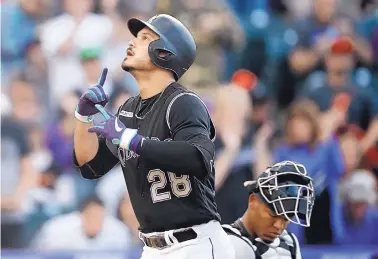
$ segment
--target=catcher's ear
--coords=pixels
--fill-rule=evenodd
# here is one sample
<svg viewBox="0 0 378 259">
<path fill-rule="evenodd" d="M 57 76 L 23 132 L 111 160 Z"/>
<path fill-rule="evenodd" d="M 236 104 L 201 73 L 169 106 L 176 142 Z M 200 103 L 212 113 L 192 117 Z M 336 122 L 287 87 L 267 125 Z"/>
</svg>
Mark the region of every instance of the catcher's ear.
<svg viewBox="0 0 378 259">
<path fill-rule="evenodd" d="M 258 200 L 255 194 L 253 192 L 249 197 L 249 207 L 252 209 L 256 209 L 258 205 Z"/>
</svg>

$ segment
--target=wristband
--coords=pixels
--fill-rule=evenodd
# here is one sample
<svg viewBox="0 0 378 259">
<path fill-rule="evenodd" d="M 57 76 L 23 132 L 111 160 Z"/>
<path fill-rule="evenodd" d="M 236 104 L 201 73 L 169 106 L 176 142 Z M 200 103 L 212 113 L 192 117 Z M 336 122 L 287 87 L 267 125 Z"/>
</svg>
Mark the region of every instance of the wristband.
<svg viewBox="0 0 378 259">
<path fill-rule="evenodd" d="M 93 115 L 87 116 L 80 115 L 75 109 L 75 118 L 80 121 L 84 123 L 91 123 L 93 121 L 94 117 Z"/>
<path fill-rule="evenodd" d="M 121 137 L 120 143 L 120 147 L 121 147 L 128 150 L 135 151 L 136 151 L 136 147 L 142 139 L 143 137 L 137 134 L 138 130 L 134 129 L 130 129 L 126 128 Z"/>
</svg>

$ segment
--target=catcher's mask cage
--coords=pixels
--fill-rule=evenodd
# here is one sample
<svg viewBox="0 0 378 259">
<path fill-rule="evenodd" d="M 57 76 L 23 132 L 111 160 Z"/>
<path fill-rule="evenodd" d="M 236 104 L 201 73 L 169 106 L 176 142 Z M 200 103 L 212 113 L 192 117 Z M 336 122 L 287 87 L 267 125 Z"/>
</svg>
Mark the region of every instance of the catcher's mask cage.
<svg viewBox="0 0 378 259">
<path fill-rule="evenodd" d="M 312 178 L 307 175 L 306 169 L 303 165 L 290 161 L 283 161 L 268 168 L 260 175 L 256 181 L 248 181 L 244 183 L 250 193 L 254 193 L 261 198 L 276 215 L 283 216 L 291 222 L 302 226 L 309 227 L 310 225 L 310 220 L 315 199 L 314 188 Z"/>
</svg>

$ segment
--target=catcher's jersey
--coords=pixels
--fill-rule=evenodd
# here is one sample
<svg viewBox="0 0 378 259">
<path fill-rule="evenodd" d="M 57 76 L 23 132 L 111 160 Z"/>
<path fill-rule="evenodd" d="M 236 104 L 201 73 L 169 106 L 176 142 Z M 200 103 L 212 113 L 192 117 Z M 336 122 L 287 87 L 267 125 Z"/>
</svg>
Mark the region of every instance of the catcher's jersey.
<svg viewBox="0 0 378 259">
<path fill-rule="evenodd" d="M 285 259 L 302 259 L 301 255 L 299 245 L 297 240 L 295 236 L 285 230 L 280 236 L 270 243 L 266 243 L 259 238 L 252 238 L 242 229 L 238 227 L 238 224 L 231 225 L 223 225 L 224 230 L 229 234 L 231 242 L 235 251 L 235 259 L 278 259 L 276 258 Z"/>
</svg>

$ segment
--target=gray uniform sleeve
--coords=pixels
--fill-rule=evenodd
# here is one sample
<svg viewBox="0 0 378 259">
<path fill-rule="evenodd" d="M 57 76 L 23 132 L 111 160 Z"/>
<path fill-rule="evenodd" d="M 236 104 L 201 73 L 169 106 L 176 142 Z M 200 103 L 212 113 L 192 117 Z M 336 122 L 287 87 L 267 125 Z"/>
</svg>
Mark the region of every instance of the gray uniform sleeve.
<svg viewBox="0 0 378 259">
<path fill-rule="evenodd" d="M 247 242 L 242 239 L 238 237 L 233 235 L 229 235 L 231 242 L 235 252 L 235 259 L 256 259 L 255 252 L 251 246 L 247 244 Z"/>
</svg>

